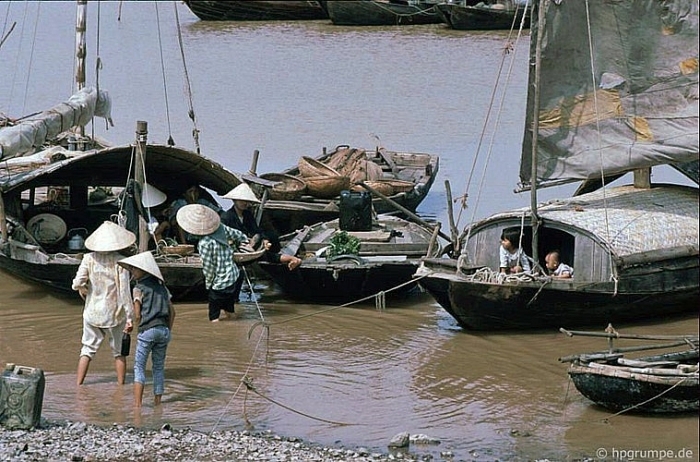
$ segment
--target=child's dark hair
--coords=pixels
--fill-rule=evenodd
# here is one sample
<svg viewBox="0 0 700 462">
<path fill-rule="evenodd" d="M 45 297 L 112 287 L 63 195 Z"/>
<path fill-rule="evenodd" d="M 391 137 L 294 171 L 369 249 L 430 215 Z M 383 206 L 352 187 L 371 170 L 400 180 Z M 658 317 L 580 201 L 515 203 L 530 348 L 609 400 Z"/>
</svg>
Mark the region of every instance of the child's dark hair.
<svg viewBox="0 0 700 462">
<path fill-rule="evenodd" d="M 519 228 L 507 228 L 503 230 L 501 236 L 501 240 L 508 240 L 512 244 L 514 248 L 519 248 L 521 239 L 521 233 Z"/>
</svg>

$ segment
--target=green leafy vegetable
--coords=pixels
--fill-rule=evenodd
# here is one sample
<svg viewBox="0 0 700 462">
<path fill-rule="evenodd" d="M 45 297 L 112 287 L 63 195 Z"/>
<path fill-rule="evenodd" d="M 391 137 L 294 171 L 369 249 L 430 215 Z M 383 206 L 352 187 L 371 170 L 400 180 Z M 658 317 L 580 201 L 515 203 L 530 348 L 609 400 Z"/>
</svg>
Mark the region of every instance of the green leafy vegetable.
<svg viewBox="0 0 700 462">
<path fill-rule="evenodd" d="M 329 247 L 326 252 L 326 257 L 331 258 L 340 255 L 359 255 L 359 253 L 361 242 L 358 238 L 350 235 L 345 231 L 338 232 L 331 238 Z"/>
</svg>

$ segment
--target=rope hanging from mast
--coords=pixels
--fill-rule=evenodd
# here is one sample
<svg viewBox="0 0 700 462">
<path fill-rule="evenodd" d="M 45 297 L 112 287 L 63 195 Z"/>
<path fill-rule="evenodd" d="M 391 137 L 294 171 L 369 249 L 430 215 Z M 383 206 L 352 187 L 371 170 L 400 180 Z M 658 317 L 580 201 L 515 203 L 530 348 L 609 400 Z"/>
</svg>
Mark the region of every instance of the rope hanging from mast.
<svg viewBox="0 0 700 462">
<path fill-rule="evenodd" d="M 170 147 L 175 145 L 172 135 L 170 116 L 169 104 L 167 88 L 167 83 L 164 62 L 163 54 L 162 37 L 160 23 L 160 17 L 158 7 L 158 2 L 154 2 L 155 7 L 158 37 L 159 48 L 161 65 L 161 69 L 163 81 L 164 94 L 166 110 L 166 115 L 168 130 L 168 139 L 167 143 Z"/>
<path fill-rule="evenodd" d="M 173 2 L 177 27 L 178 41 L 180 49 L 185 77 L 186 86 L 185 87 L 187 93 L 189 106 L 188 115 L 192 121 L 194 127 L 192 132 L 197 154 L 201 153 L 199 141 L 199 135 L 200 131 L 197 127 L 196 118 L 194 111 L 192 99 L 192 93 L 190 81 L 186 63 L 180 21 L 177 9 L 177 3 Z"/>
</svg>

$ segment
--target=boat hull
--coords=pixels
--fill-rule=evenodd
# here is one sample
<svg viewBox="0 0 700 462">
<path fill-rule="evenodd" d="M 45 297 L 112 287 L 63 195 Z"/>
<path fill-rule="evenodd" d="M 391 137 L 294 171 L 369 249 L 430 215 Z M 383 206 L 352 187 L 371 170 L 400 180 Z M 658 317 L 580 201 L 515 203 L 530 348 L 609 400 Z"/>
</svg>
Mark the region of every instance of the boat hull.
<svg viewBox="0 0 700 462">
<path fill-rule="evenodd" d="M 569 371 L 569 375 L 578 391 L 588 399 L 605 408 L 616 412 L 629 410 L 634 412 L 647 413 L 669 413 L 698 412 L 699 406 L 699 393 L 697 377 L 660 377 L 641 373 L 637 373 L 627 377 L 617 377 L 599 373 L 593 368 L 583 365 L 572 365 Z"/>
<path fill-rule="evenodd" d="M 443 22 L 435 9 L 435 5 L 427 4 L 410 5 L 397 3 L 368 1 L 370 0 L 350 1 L 342 0 L 338 1 L 326 1 L 325 5 L 331 20 L 335 25 L 360 26 L 405 25 L 436 24 Z"/>
<path fill-rule="evenodd" d="M 411 281 L 417 266 L 417 262 L 398 262 L 394 264 L 384 263 L 380 265 L 349 263 L 327 264 L 318 264 L 306 263 L 291 272 L 285 265 L 263 262 L 259 262 L 260 266 L 281 289 L 291 298 L 295 300 L 328 303 L 347 303 L 374 296 L 376 294 L 389 291 L 385 296 L 392 297 L 404 296 L 416 288 L 416 283 Z"/>
<path fill-rule="evenodd" d="M 530 21 L 528 12 L 522 7 L 515 10 L 502 10 L 473 6 L 464 6 L 444 3 L 436 6 L 436 8 L 443 20 L 450 28 L 457 30 L 507 30 L 513 27 L 518 28 L 522 20 L 523 15 L 527 15 L 525 20 L 524 27 L 529 28 Z"/>
<path fill-rule="evenodd" d="M 697 302 L 700 292 L 697 286 L 681 290 L 657 292 L 638 291 L 615 294 L 615 288 L 604 284 L 596 286 L 592 285 L 585 289 L 568 283 L 547 285 L 528 283 L 513 285 L 473 282 L 445 273 L 434 273 L 421 279 L 420 283 L 448 313 L 452 315 L 462 328 L 472 330 L 514 330 L 557 328 L 564 326 L 601 326 L 609 323 L 632 322 L 646 319 L 667 317 L 697 311 Z M 700 277 L 696 266 L 688 276 L 688 281 Z"/>
<path fill-rule="evenodd" d="M 279 20 L 311 20 L 328 19 L 328 16 L 324 10 L 316 1 L 253 1 L 249 0 L 243 1 L 217 0 L 213 1 L 201 0 L 185 0 L 185 3 L 189 8 L 199 19 L 209 21 L 256 21 Z"/>
</svg>

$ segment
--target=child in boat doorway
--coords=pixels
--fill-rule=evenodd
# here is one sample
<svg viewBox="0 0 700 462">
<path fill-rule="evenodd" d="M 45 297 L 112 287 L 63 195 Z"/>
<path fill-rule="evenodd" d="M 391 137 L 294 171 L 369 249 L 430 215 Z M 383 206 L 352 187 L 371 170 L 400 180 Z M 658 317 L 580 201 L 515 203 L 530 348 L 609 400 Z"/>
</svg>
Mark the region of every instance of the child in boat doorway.
<svg viewBox="0 0 700 462">
<path fill-rule="evenodd" d="M 554 278 L 558 278 L 562 279 L 567 278 L 573 278 L 573 268 L 570 266 L 560 262 L 560 253 L 557 249 L 548 253 L 545 258 L 546 267 L 550 276 Z"/>
<path fill-rule="evenodd" d="M 501 245 L 499 250 L 500 254 L 500 261 L 499 268 L 501 273 L 514 274 L 524 272 L 529 272 L 531 269 L 528 257 L 520 247 L 522 236 L 520 230 L 515 228 L 504 229 L 501 235 Z"/>
</svg>

